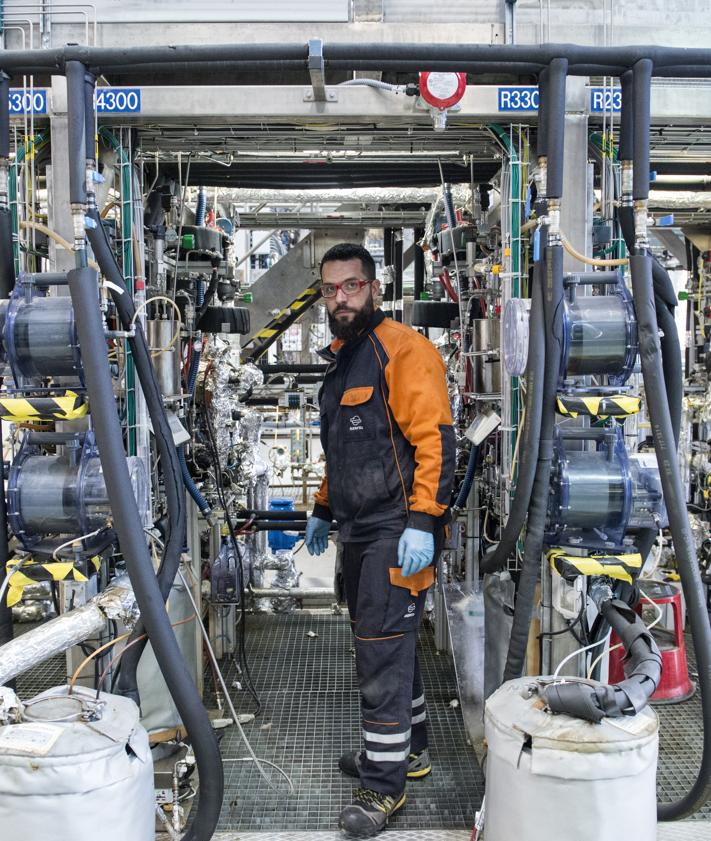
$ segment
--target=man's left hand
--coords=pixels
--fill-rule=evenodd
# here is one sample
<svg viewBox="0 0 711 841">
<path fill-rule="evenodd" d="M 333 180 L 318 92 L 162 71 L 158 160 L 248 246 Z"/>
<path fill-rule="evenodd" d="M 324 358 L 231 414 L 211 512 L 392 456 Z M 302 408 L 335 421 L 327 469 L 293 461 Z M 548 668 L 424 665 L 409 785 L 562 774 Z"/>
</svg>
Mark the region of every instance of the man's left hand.
<svg viewBox="0 0 711 841">
<path fill-rule="evenodd" d="M 400 538 L 398 548 L 398 564 L 402 569 L 403 578 L 412 575 L 431 565 L 434 555 L 434 539 L 432 534 L 415 528 L 407 527 Z"/>
</svg>

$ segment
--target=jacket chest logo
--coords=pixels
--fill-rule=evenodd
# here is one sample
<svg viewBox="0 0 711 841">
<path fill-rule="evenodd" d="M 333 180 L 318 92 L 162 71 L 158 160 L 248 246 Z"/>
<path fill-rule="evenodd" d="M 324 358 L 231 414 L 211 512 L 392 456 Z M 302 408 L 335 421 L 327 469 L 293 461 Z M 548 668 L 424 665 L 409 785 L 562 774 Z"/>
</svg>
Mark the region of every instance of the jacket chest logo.
<svg viewBox="0 0 711 841">
<path fill-rule="evenodd" d="M 362 418 L 357 414 L 349 418 L 350 425 L 349 430 L 350 432 L 361 431 L 365 430 L 364 429 Z"/>
</svg>

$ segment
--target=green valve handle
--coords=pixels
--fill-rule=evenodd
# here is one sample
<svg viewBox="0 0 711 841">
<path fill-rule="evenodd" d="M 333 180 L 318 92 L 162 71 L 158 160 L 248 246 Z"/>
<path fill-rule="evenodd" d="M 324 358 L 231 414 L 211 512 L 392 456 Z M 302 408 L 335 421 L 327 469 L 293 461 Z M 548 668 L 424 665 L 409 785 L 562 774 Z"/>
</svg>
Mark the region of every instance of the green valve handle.
<svg viewBox="0 0 711 841">
<path fill-rule="evenodd" d="M 181 248 L 188 251 L 195 249 L 195 238 L 194 234 L 183 234 L 181 241 Z"/>
<path fill-rule="evenodd" d="M 419 298 L 421 301 L 425 301 L 430 300 L 430 295 L 428 291 L 424 290 L 420 292 L 420 296 Z"/>
<path fill-rule="evenodd" d="M 243 302 L 249 304 L 253 303 L 253 293 L 249 292 L 244 292 L 241 297 Z"/>
<path fill-rule="evenodd" d="M 689 300 L 689 294 L 686 290 L 681 290 L 678 294 L 678 299 L 681 301 L 685 301 Z"/>
</svg>

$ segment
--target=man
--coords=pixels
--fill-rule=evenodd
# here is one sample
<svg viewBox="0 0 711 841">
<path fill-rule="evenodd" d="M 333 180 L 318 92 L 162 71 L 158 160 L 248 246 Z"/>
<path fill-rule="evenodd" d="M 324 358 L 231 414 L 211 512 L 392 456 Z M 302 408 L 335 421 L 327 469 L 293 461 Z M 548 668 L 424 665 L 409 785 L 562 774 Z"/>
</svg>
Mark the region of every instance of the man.
<svg viewBox="0 0 711 841">
<path fill-rule="evenodd" d="M 405 803 L 405 780 L 425 777 L 431 770 L 427 742 L 424 694 L 416 653 L 416 638 L 427 590 L 434 580 L 434 563 L 440 547 L 454 479 L 455 447 L 444 362 L 430 341 L 409 327 L 385 317 L 374 301 L 379 291 L 373 258 L 364 247 L 343 243 L 330 248 L 321 261 L 322 292 L 335 341 L 320 354 L 330 362 L 320 394 L 321 439 L 326 458 L 326 474 L 306 529 L 306 544 L 311 555 L 325 552 L 331 520 L 336 519 L 343 548 L 343 576 L 354 637 L 365 749 L 343 754 L 338 765 L 343 772 L 361 778 L 352 803 L 341 811 L 339 827 L 360 838 L 374 836 Z"/>
</svg>

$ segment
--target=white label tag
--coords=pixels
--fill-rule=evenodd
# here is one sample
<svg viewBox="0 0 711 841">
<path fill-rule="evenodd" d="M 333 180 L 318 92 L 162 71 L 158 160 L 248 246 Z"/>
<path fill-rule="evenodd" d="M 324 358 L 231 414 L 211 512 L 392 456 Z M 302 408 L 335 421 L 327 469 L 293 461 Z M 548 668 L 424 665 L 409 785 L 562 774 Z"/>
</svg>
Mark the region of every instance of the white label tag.
<svg viewBox="0 0 711 841">
<path fill-rule="evenodd" d="M 11 752 L 22 752 L 37 756 L 47 755 L 63 732 L 63 728 L 55 725 L 39 723 L 23 723 L 6 727 L 0 733 L 0 750 L 5 750 Z"/>
</svg>

